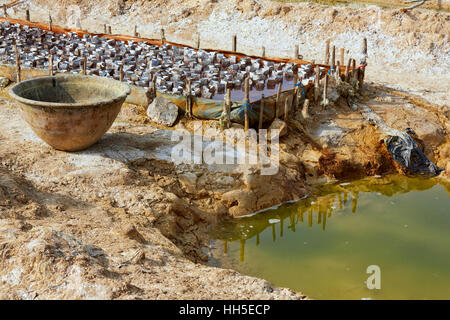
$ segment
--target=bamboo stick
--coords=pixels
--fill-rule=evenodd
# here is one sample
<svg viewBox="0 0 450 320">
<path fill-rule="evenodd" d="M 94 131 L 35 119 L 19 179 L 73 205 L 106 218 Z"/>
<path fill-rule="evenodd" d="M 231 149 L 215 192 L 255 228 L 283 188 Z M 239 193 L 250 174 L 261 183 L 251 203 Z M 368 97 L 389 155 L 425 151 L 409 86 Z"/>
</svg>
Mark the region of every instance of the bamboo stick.
<svg viewBox="0 0 450 320">
<path fill-rule="evenodd" d="M 165 30 L 162 28 L 160 29 L 161 37 L 161 43 L 164 44 L 166 40 L 165 34 Z"/>
<path fill-rule="evenodd" d="M 232 106 L 231 97 L 231 88 L 227 88 L 226 99 L 226 103 L 227 111 L 226 109 L 227 115 L 227 119 L 229 126 L 231 123 L 230 115 L 231 111 L 231 104 Z"/>
<path fill-rule="evenodd" d="M 15 57 L 16 71 L 17 75 L 16 82 L 19 83 L 21 82 L 21 72 L 20 57 L 18 49 L 16 44 L 14 44 Z"/>
<path fill-rule="evenodd" d="M 352 59 L 350 58 L 349 57 L 348 61 L 345 71 L 345 79 L 343 79 L 347 82 L 349 82 L 349 76 L 351 64 Z"/>
<path fill-rule="evenodd" d="M 324 83 L 323 98 L 323 102 L 326 103 L 327 98 L 328 84 L 329 78 L 327 73 L 325 76 Z"/>
<path fill-rule="evenodd" d="M 336 63 L 335 59 L 336 61 L 335 56 L 336 51 L 335 48 L 336 50 L 335 46 L 332 46 L 331 57 L 331 67 L 335 70 Z"/>
<path fill-rule="evenodd" d="M 123 65 L 120 65 L 119 68 L 119 81 L 120 81 L 122 82 L 124 78 L 124 76 Z"/>
<path fill-rule="evenodd" d="M 247 130 L 248 132 L 249 126 L 248 110 L 247 109 L 250 102 L 249 101 L 249 79 L 248 75 L 245 79 L 245 91 L 244 110 L 244 129 L 245 133 Z"/>
<path fill-rule="evenodd" d="M 275 118 L 278 118 L 279 114 L 279 107 L 281 96 L 283 80 L 281 80 L 281 82 L 279 84 L 276 97 L 275 110 Z"/>
<path fill-rule="evenodd" d="M 264 100 L 265 98 L 263 93 L 261 97 L 260 111 L 259 118 L 259 122 L 258 129 L 260 130 L 262 129 L 263 121 L 263 113 L 265 105 L 265 101 Z"/>
<path fill-rule="evenodd" d="M 319 98 L 320 90 L 319 86 L 320 76 L 320 68 L 317 64 L 315 72 L 314 90 L 314 101 L 317 102 Z"/>
<path fill-rule="evenodd" d="M 327 65 L 329 64 L 329 59 L 330 55 L 329 50 L 330 44 L 330 40 L 329 38 L 326 42 L 325 57 L 324 64 Z"/>
<path fill-rule="evenodd" d="M 87 70 L 86 72 L 87 66 L 87 58 L 85 55 L 83 58 L 82 70 L 82 74 L 85 75 L 87 74 Z"/>
<path fill-rule="evenodd" d="M 50 53 L 49 56 L 49 76 L 53 76 L 53 54 Z"/>
</svg>

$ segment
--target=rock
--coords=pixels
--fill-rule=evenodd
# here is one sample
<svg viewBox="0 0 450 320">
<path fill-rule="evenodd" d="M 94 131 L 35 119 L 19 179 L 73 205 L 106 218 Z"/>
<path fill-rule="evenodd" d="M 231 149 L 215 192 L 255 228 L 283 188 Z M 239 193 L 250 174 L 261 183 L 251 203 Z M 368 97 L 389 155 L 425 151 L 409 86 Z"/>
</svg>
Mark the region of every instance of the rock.
<svg viewBox="0 0 450 320">
<path fill-rule="evenodd" d="M 10 80 L 8 78 L 4 77 L 0 77 L 0 87 L 4 88 L 7 87 L 10 82 Z"/>
<path fill-rule="evenodd" d="M 134 225 L 127 225 L 123 230 L 123 234 L 127 237 L 131 239 L 135 240 L 140 243 L 145 243 L 147 242 L 143 236 L 138 232 Z"/>
<path fill-rule="evenodd" d="M 173 103 L 167 100 L 160 96 L 161 97 L 156 97 L 148 107 L 147 112 L 148 117 L 154 122 L 166 126 L 173 126 L 178 116 L 178 107 Z"/>
<path fill-rule="evenodd" d="M 287 124 L 283 121 L 279 119 L 275 119 L 272 123 L 269 128 L 269 131 L 274 130 L 279 130 L 279 137 L 285 136 L 288 132 Z"/>
<path fill-rule="evenodd" d="M 184 172 L 186 173 L 179 174 L 178 177 L 179 181 L 184 188 L 185 188 L 187 192 L 192 193 L 196 191 L 197 179 L 197 175 L 193 173 L 189 172 Z"/>
</svg>

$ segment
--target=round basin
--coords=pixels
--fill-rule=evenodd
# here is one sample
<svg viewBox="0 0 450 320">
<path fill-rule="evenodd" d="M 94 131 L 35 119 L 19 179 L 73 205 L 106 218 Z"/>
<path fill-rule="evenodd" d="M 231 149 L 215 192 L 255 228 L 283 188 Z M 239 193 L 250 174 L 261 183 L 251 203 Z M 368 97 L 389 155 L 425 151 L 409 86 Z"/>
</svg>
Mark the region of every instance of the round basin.
<svg viewBox="0 0 450 320">
<path fill-rule="evenodd" d="M 19 102 L 23 118 L 37 135 L 48 144 L 58 150 L 73 151 L 85 149 L 97 142 L 111 126 L 120 111 L 121 107 L 130 91 L 130 87 L 125 83 L 102 77 L 78 75 L 66 75 L 62 76 L 44 77 L 21 82 L 13 86 L 9 92 L 10 96 Z"/>
</svg>

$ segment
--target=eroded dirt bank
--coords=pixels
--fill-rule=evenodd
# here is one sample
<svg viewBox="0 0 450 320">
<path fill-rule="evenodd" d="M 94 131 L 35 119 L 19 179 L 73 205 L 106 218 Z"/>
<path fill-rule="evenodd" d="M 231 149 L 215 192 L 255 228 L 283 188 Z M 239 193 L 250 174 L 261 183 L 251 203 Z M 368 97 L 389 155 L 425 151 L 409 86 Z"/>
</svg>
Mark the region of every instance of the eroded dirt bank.
<svg viewBox="0 0 450 320">
<path fill-rule="evenodd" d="M 369 54 L 368 81 L 361 93 L 351 99 L 341 97 L 326 108 L 312 104 L 306 118 L 299 110 L 290 120 L 287 134 L 280 139 L 280 169 L 274 176 L 263 176 L 257 167 L 244 165 L 212 166 L 201 164 L 175 164 L 171 158 L 173 130 L 152 124 L 145 116 L 145 108 L 125 105 L 110 131 L 95 145 L 86 151 L 71 153 L 56 151 L 38 139 L 21 118 L 17 106 L 10 102 L 4 89 L 0 112 L 0 297 L 32 299 L 63 298 L 84 298 L 120 299 L 133 298 L 162 299 L 251 298 L 298 299 L 304 296 L 286 289 L 274 288 L 264 280 L 243 276 L 233 271 L 207 267 L 198 263 L 207 258 L 200 248 L 208 244 L 208 229 L 225 215 L 239 216 L 267 208 L 285 201 L 298 199 L 308 194 L 312 184 L 402 171 L 384 147 L 385 132 L 380 130 L 379 121 L 389 127 L 403 131 L 411 127 L 424 142 L 426 155 L 439 166 L 447 169 L 441 174 L 442 180 L 450 177 L 450 156 L 448 100 L 434 86 L 444 89 L 444 81 L 425 82 L 431 102 L 418 97 L 416 91 L 396 92 L 384 84 L 397 82 L 390 73 L 378 73 L 375 62 L 379 58 Z M 185 32 L 195 17 L 211 17 L 217 8 L 231 2 L 220 1 L 200 3 L 182 2 L 193 11 L 169 26 Z M 288 10 L 282 8 L 265 20 L 271 26 L 284 25 L 292 13 L 293 20 L 301 14 L 303 4 Z M 129 2 L 106 2 L 109 6 L 131 12 L 141 5 L 141 19 L 149 3 Z M 445 64 L 431 63 L 422 71 L 420 58 L 410 61 L 413 67 L 426 73 L 429 65 L 446 79 Z M 128 14 L 112 11 L 112 21 L 125 28 Z M 181 119 L 174 128 L 192 130 L 194 123 Z M 97 13 L 98 7 L 87 5 L 86 22 Z M 254 2 L 265 10 L 280 5 L 267 2 Z M 367 107 L 380 118 L 376 123 L 367 115 Z M 405 74 L 399 85 L 406 91 L 409 79 Z M 218 128 L 218 122 L 202 121 L 205 127 Z M 163 7 L 156 1 L 154 11 L 148 11 L 149 18 Z M 449 19 L 437 13 L 436 19 L 446 25 Z M 448 44 L 442 43 L 436 49 L 437 58 Z M 273 28 L 268 35 L 275 38 L 279 29 Z M 312 46 L 307 49 L 322 58 L 322 50 L 315 52 Z M 30 1 L 44 7 L 45 1 Z M 239 18 L 241 22 L 248 18 L 243 12 Z M 159 25 L 148 22 L 159 33 Z M 72 2 L 59 1 L 57 5 L 66 5 Z M 171 1 L 167 8 L 176 8 Z M 281 56 L 285 47 L 279 46 Z M 246 0 L 235 5 L 246 5 Z M 412 56 L 421 56 L 421 50 Z"/>
</svg>

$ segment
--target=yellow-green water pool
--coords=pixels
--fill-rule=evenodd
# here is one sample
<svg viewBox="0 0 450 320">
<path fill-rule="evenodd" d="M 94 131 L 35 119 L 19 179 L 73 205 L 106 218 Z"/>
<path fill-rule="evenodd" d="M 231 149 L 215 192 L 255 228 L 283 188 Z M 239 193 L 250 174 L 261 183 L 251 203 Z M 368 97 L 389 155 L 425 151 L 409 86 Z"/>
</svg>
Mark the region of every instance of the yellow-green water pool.
<svg viewBox="0 0 450 320">
<path fill-rule="evenodd" d="M 237 270 L 241 273 L 266 279 L 276 286 L 287 287 L 301 292 L 314 299 L 450 299 L 450 187 L 442 184 L 436 179 L 410 178 L 399 176 L 389 176 L 380 178 L 371 178 L 350 182 L 323 186 L 314 191 L 308 198 L 251 216 L 227 221 L 220 225 L 212 234 L 209 264 Z M 379 273 L 367 273 L 368 266 L 379 266 Z M 381 289 L 367 287 L 378 283 Z"/>
</svg>

